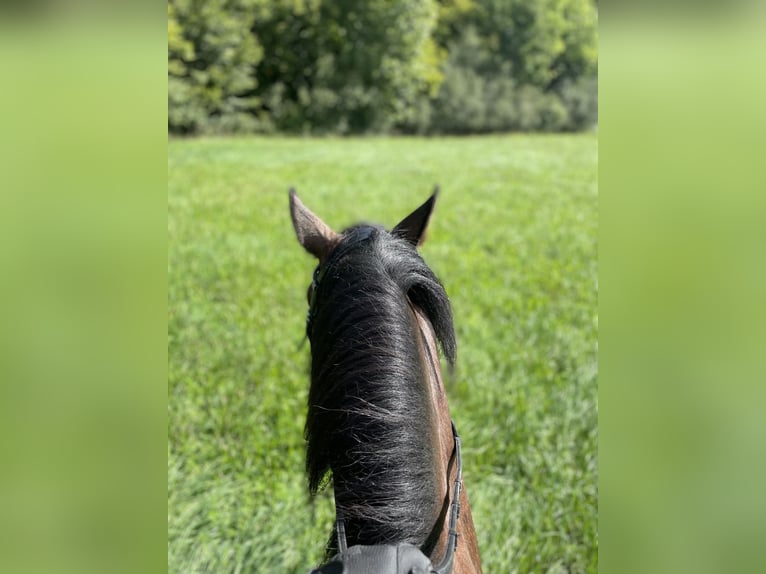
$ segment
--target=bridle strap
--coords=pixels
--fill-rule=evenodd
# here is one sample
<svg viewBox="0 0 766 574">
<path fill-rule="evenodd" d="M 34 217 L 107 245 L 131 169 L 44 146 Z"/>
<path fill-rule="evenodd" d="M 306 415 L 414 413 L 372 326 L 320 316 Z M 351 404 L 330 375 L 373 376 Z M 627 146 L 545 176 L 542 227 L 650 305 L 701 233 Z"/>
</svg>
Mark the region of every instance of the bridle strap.
<svg viewBox="0 0 766 574">
<path fill-rule="evenodd" d="M 345 525 L 344 520 L 341 513 L 337 513 L 336 524 L 336 528 L 338 543 L 338 548 L 341 561 L 344 559 L 347 552 L 347 542 L 345 530 Z"/>
<path fill-rule="evenodd" d="M 451 421 L 452 430 L 455 443 L 455 452 L 457 463 L 457 471 L 456 478 L 454 483 L 452 500 L 450 508 L 450 515 L 447 547 L 443 559 L 435 568 L 436 574 L 445 574 L 451 572 L 454 564 L 454 557 L 458 541 L 457 522 L 460 512 L 460 503 L 459 499 L 462 483 L 462 470 L 461 439 L 457 432 L 454 421 Z"/>
<path fill-rule="evenodd" d="M 461 439 L 457 432 L 455 424 L 451 420 L 451 424 L 455 446 L 455 456 L 457 464 L 457 472 L 453 488 L 453 494 L 450 506 L 448 529 L 448 539 L 445 554 L 441 562 L 432 571 L 437 574 L 451 574 L 454 564 L 454 558 L 458 540 L 457 522 L 460 514 L 460 503 L 459 499 L 462 485 L 462 470 Z M 341 511 L 337 509 L 337 500 L 336 502 L 336 529 L 339 557 L 342 562 L 347 552 L 347 542 L 344 519 Z"/>
</svg>

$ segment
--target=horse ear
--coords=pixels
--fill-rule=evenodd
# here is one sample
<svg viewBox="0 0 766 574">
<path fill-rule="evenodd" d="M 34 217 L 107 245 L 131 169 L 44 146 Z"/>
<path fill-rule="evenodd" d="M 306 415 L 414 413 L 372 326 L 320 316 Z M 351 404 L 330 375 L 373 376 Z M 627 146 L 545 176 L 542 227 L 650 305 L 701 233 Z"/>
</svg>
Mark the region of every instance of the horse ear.
<svg viewBox="0 0 766 574">
<path fill-rule="evenodd" d="M 292 222 L 299 242 L 307 251 L 323 262 L 327 256 L 339 242 L 340 236 L 304 205 L 297 195 L 294 188 L 291 188 L 289 194 L 290 209 Z"/>
<path fill-rule="evenodd" d="M 427 201 L 405 218 L 393 228 L 391 233 L 405 239 L 410 242 L 413 246 L 417 246 L 424 241 L 424 234 L 437 197 L 439 192 L 439 187 L 435 186 L 434 191 Z"/>
</svg>

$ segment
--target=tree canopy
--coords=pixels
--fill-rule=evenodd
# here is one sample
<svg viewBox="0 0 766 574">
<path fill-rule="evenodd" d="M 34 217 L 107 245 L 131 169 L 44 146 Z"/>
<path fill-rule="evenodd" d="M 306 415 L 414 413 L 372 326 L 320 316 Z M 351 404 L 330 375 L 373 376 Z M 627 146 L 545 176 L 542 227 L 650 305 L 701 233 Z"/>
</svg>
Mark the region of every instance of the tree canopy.
<svg viewBox="0 0 766 574">
<path fill-rule="evenodd" d="M 515 130 L 579 130 L 595 124 L 597 113 L 597 6 L 594 0 L 302 0 L 168 0 L 168 130 L 178 134 L 252 132 L 325 133 L 469 133 Z"/>
</svg>

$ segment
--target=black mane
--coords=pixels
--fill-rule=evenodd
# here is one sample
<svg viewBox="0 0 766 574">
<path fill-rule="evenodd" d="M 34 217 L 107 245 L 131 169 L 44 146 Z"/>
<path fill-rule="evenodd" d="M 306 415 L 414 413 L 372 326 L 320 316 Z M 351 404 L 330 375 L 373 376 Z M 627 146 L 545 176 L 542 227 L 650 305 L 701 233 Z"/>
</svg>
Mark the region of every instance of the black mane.
<svg viewBox="0 0 766 574">
<path fill-rule="evenodd" d="M 418 327 L 410 305 L 422 309 L 432 324 L 447 360 L 454 362 L 456 347 L 449 300 L 441 284 L 410 243 L 377 227 L 359 226 L 346 231 L 341 242 L 319 271 L 307 329 L 312 351 L 311 382 L 306 426 L 307 454 L 306 464 L 312 494 L 328 481 L 332 471 L 337 509 L 344 516 L 349 545 L 409 542 L 430 551 L 434 518 L 443 507 L 437 499 L 437 482 L 434 447 L 436 430 L 424 362 L 420 354 Z M 327 553 L 332 551 L 334 542 L 332 538 Z"/>
</svg>

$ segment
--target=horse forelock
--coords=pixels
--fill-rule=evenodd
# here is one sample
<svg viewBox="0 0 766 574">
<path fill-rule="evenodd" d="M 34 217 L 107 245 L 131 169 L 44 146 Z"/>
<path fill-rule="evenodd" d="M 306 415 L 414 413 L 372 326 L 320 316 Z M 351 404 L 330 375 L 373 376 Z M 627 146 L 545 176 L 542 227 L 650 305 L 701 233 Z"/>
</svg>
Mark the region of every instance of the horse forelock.
<svg viewBox="0 0 766 574">
<path fill-rule="evenodd" d="M 419 330 L 409 303 L 422 310 L 432 325 L 450 363 L 455 359 L 455 339 L 449 302 L 441 283 L 410 244 L 376 228 L 362 240 L 350 233 L 355 245 L 340 243 L 337 249 L 345 250 L 337 259 L 330 255 L 330 264 L 316 290 L 316 305 L 309 331 L 312 350 L 311 384 L 306 425 L 307 453 L 306 464 L 311 492 L 316 492 L 332 474 L 338 508 L 343 513 L 350 544 L 375 544 L 401 541 L 423 546 L 434 524 L 423 517 L 435 516 L 440 508 L 437 492 L 433 443 L 434 416 L 418 342 Z"/>
</svg>

